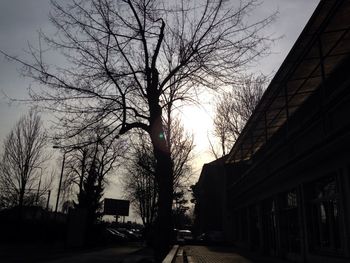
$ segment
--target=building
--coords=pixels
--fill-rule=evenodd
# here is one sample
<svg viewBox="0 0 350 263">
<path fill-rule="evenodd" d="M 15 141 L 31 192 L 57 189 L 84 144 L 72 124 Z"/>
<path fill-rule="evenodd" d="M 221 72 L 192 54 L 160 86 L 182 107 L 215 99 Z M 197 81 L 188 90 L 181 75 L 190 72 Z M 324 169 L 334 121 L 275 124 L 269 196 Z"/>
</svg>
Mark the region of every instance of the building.
<svg viewBox="0 0 350 263">
<path fill-rule="evenodd" d="M 227 186 L 232 184 L 236 175 L 240 175 L 248 167 L 245 161 L 232 165 L 226 163 L 228 155 L 226 155 L 212 162 L 205 164 L 202 169 L 199 179 L 194 188 L 196 200 L 195 215 L 195 231 L 197 234 L 206 233 L 214 231 L 221 231 L 225 234 L 228 234 L 232 231 L 227 231 L 230 226 L 230 219 L 229 221 L 230 214 L 227 208 Z M 225 239 L 231 239 L 230 235 L 227 235 Z"/>
<path fill-rule="evenodd" d="M 350 1 L 322 0 L 264 94 L 261 100 L 225 161 L 224 167 L 225 183 L 221 190 L 226 196 L 223 202 L 223 216 L 221 224 L 228 240 L 237 246 L 261 255 L 285 259 L 297 262 L 350 262 L 350 77 Z M 246 164 L 244 169 L 236 170 L 242 163 Z"/>
</svg>

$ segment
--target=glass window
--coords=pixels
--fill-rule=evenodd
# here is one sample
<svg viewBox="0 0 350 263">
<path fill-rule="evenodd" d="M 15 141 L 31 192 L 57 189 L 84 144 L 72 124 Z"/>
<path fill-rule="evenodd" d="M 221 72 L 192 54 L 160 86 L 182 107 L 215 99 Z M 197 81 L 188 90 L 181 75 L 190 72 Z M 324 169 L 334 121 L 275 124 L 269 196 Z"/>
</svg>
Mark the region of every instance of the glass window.
<svg viewBox="0 0 350 263">
<path fill-rule="evenodd" d="M 306 195 L 308 199 L 308 209 L 309 242 L 312 249 L 318 250 L 331 251 L 335 252 L 340 250 L 341 246 L 339 209 L 339 195 L 337 187 L 336 175 L 331 175 L 313 182 L 308 185 L 306 189 Z"/>
<path fill-rule="evenodd" d="M 297 195 L 296 190 L 292 190 L 294 191 L 291 191 L 286 194 L 287 204 L 287 208 L 297 208 L 298 204 L 297 206 Z"/>
<path fill-rule="evenodd" d="M 249 220 L 250 228 L 249 226 L 250 232 L 250 238 L 251 246 L 253 250 L 257 250 L 260 246 L 260 232 L 259 215 L 258 206 L 256 205 L 254 205 L 249 208 Z"/>
<path fill-rule="evenodd" d="M 263 230 L 263 248 L 265 253 L 272 256 L 277 254 L 277 232 L 276 207 L 276 201 L 272 198 L 271 198 L 264 201 L 263 204 L 262 224 Z"/>
<path fill-rule="evenodd" d="M 248 220 L 247 215 L 247 210 L 248 209 L 244 208 L 242 209 L 241 210 L 241 240 L 243 241 L 247 241 L 248 235 L 247 236 L 248 232 L 247 227 L 248 226 L 247 224 Z"/>
<path fill-rule="evenodd" d="M 284 193 L 280 195 L 280 200 L 281 204 L 280 209 L 280 214 L 281 236 L 281 244 L 283 248 L 286 252 L 299 253 L 301 245 L 299 217 L 297 191 L 294 189 Z"/>
</svg>

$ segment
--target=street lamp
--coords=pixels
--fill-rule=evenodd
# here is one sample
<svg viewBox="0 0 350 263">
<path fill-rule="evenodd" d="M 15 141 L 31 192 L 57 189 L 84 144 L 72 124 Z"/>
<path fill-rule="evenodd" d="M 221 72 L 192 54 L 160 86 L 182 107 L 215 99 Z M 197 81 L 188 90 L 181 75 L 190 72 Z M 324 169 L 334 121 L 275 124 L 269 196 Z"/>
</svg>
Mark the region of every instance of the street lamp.
<svg viewBox="0 0 350 263">
<path fill-rule="evenodd" d="M 77 147 L 73 147 L 67 150 L 66 148 L 61 146 L 55 145 L 52 147 L 55 149 L 62 149 L 63 151 L 63 156 L 61 170 L 60 176 L 58 189 L 56 202 L 55 211 L 56 215 L 57 213 L 58 207 L 60 195 L 61 189 L 62 180 L 63 176 L 64 168 L 65 164 L 66 154 L 72 151 L 73 150 L 77 149 Z"/>
<path fill-rule="evenodd" d="M 36 201 L 36 205 L 38 205 L 39 197 L 41 183 L 42 177 L 42 167 L 36 166 L 31 167 L 33 168 L 40 169 L 40 175 L 38 187 L 37 192 Z"/>
</svg>

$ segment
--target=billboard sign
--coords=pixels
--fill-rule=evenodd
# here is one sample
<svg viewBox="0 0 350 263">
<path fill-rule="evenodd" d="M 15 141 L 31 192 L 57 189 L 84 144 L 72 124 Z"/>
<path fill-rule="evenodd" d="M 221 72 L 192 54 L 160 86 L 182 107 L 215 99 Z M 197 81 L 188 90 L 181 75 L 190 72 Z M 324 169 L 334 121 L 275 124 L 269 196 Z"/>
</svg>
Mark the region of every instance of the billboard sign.
<svg viewBox="0 0 350 263">
<path fill-rule="evenodd" d="M 130 201 L 128 200 L 123 200 L 106 198 L 104 200 L 104 214 L 106 215 L 110 215 L 127 216 L 129 215 L 129 211 Z"/>
</svg>

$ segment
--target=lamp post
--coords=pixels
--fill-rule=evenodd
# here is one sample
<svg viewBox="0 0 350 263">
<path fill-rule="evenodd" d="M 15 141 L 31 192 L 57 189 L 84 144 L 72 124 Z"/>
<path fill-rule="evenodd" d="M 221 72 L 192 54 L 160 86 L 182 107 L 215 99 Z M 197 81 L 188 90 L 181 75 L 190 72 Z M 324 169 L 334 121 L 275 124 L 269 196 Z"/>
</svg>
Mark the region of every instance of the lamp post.
<svg viewBox="0 0 350 263">
<path fill-rule="evenodd" d="M 64 150 L 63 155 L 62 163 L 60 176 L 58 188 L 57 196 L 55 208 L 55 213 L 57 213 L 58 208 L 59 200 L 61 189 L 62 180 L 64 169 L 65 162 L 66 150 L 65 152 Z"/>
<path fill-rule="evenodd" d="M 49 208 L 49 204 L 51 192 L 51 190 L 48 190 L 48 194 L 46 206 L 46 209 L 48 212 Z"/>
<path fill-rule="evenodd" d="M 38 205 L 40 190 L 42 175 L 42 167 L 37 166 L 33 166 L 33 168 L 40 169 L 40 175 L 38 187 L 37 192 L 36 201 L 36 205 Z"/>
<path fill-rule="evenodd" d="M 66 155 L 68 153 L 75 149 L 78 149 L 75 147 L 71 148 L 67 150 L 65 147 L 54 145 L 53 148 L 56 149 L 62 149 L 63 151 L 63 157 L 62 161 L 61 170 L 60 176 L 58 189 L 56 201 L 55 210 L 55 214 L 57 214 L 59 201 L 61 189 L 62 180 L 63 176 L 65 163 Z"/>
</svg>

